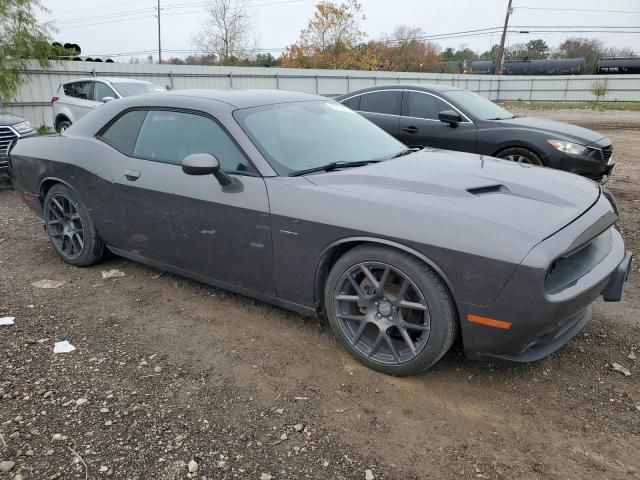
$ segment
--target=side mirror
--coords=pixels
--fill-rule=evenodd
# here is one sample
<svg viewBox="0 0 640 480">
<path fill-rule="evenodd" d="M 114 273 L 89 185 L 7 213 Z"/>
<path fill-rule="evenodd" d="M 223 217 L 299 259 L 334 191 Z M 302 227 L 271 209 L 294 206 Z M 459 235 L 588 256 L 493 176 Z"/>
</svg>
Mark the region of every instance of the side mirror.
<svg viewBox="0 0 640 480">
<path fill-rule="evenodd" d="M 106 96 L 101 99 L 101 101 L 104 103 L 106 103 L 110 101 L 115 100 L 115 97 L 111 96 Z"/>
<path fill-rule="evenodd" d="M 456 127 L 462 120 L 461 115 L 453 110 L 446 110 L 440 112 L 438 116 L 439 120 L 445 123 L 451 124 L 449 126 Z"/>
<path fill-rule="evenodd" d="M 219 160 L 213 155 L 205 153 L 197 153 L 186 156 L 182 163 L 182 168 L 183 172 L 189 175 L 214 175 L 221 185 L 229 185 L 233 180 L 224 172 L 220 168 Z"/>
</svg>

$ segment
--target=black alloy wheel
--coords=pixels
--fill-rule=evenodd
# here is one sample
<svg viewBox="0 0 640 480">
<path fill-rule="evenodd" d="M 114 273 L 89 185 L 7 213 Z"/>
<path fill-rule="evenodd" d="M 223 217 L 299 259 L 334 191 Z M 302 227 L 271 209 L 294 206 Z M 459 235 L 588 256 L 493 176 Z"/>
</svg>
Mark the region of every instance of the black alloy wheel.
<svg viewBox="0 0 640 480">
<path fill-rule="evenodd" d="M 47 231 L 56 250 L 65 258 L 71 260 L 78 258 L 81 255 L 84 248 L 84 231 L 80 215 L 77 210 L 72 201 L 61 193 L 57 193 L 49 197 L 46 212 L 46 225 Z"/>
<path fill-rule="evenodd" d="M 96 230 L 86 208 L 73 190 L 62 184 L 56 184 L 49 189 L 44 202 L 44 216 L 46 232 L 55 250 L 65 262 L 80 267 L 85 267 L 95 264 L 104 256 L 105 247 Z"/>
<path fill-rule="evenodd" d="M 456 336 L 457 324 L 454 306 L 447 288 L 438 276 L 426 265 L 409 255 L 389 248 L 374 246 L 363 246 L 351 250 L 336 262 L 328 277 L 325 292 L 325 305 L 329 322 L 340 341 L 355 358 L 370 367 L 391 375 L 411 375 L 422 372 L 438 361 L 451 346 Z"/>
</svg>

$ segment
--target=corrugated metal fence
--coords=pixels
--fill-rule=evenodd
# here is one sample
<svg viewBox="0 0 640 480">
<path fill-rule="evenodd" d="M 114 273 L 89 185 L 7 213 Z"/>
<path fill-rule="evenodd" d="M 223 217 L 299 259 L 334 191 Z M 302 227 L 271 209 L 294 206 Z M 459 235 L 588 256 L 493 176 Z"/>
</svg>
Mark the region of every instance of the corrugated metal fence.
<svg viewBox="0 0 640 480">
<path fill-rule="evenodd" d="M 203 88 L 269 88 L 302 91 L 331 97 L 366 87 L 402 83 L 424 84 L 431 83 L 452 85 L 474 91 L 492 100 L 557 101 L 594 101 L 595 97 L 592 91 L 595 82 L 606 82 L 608 91 L 603 100 L 610 101 L 640 101 L 640 75 L 524 76 L 462 75 L 334 70 L 317 70 L 251 67 L 220 67 L 143 64 L 89 63 L 68 61 L 57 63 L 47 72 L 33 65 L 15 100 L 3 106 L 6 110 L 29 119 L 35 125 L 53 125 L 53 119 L 50 101 L 62 82 L 89 76 L 112 76 L 142 79 L 174 89 Z"/>
</svg>

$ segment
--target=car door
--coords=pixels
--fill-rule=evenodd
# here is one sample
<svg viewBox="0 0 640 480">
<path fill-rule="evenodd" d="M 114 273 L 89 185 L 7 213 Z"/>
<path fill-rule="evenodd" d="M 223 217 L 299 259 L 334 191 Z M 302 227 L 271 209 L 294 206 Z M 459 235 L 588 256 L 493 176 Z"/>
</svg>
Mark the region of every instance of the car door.
<svg viewBox="0 0 640 480">
<path fill-rule="evenodd" d="M 110 97 L 115 100 L 118 96 L 112 88 L 108 85 L 100 81 L 96 81 L 94 87 L 93 98 L 95 102 L 104 103 L 103 99 L 106 97 Z"/>
<path fill-rule="evenodd" d="M 407 90 L 404 95 L 402 115 L 399 122 L 399 139 L 409 147 L 430 147 L 470 152 L 476 152 L 477 132 L 476 125 L 462 114 L 462 121 L 454 126 L 438 120 L 439 113 L 446 110 L 452 110 L 457 111 L 453 106 L 441 98 L 433 94 L 420 91 Z"/>
<path fill-rule="evenodd" d="M 198 112 L 163 109 L 126 112 L 133 115 L 144 115 L 139 132 L 118 183 L 128 222 L 128 251 L 167 266 L 220 282 L 271 295 L 275 294 L 269 208 L 266 187 L 262 178 L 224 128 L 213 118 Z M 182 172 L 181 161 L 192 153 L 208 153 L 216 156 L 222 167 L 234 180 L 231 185 L 223 186 L 212 176 L 191 176 Z"/>
<path fill-rule="evenodd" d="M 69 83 L 64 86 L 64 92 L 67 97 L 66 102 L 73 116 L 73 122 L 77 121 L 99 105 L 100 103 L 95 101 L 93 95 L 93 89 L 95 82 L 89 80 Z"/>
<path fill-rule="evenodd" d="M 399 135 L 399 116 L 401 112 L 402 98 L 402 90 L 396 89 L 391 89 L 387 90 L 379 90 L 365 93 L 352 99 L 347 99 L 346 105 L 357 111 L 363 116 L 377 125 L 395 137 Z"/>
</svg>

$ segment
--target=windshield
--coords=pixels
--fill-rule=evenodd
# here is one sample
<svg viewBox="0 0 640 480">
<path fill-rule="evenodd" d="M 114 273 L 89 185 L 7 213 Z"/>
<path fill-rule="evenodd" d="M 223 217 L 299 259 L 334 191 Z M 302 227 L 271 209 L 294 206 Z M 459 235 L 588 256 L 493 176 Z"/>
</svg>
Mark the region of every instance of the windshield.
<svg viewBox="0 0 640 480">
<path fill-rule="evenodd" d="M 158 86 L 151 83 L 133 82 L 129 83 L 125 82 L 119 82 L 113 84 L 118 93 L 124 97 L 136 96 L 137 95 L 152 93 L 156 93 L 165 90 Z"/>
<path fill-rule="evenodd" d="M 487 99 L 473 92 L 463 90 L 447 91 L 447 96 L 462 110 L 470 115 L 482 120 L 503 119 L 509 119 L 514 118 L 513 114 Z"/>
<path fill-rule="evenodd" d="M 388 158 L 406 149 L 404 145 L 378 127 L 350 109 L 332 101 L 306 101 L 258 107 L 235 111 L 235 116 L 243 129 L 279 175 L 287 175 L 299 171 L 318 167 L 334 162 L 368 161 Z"/>
</svg>

